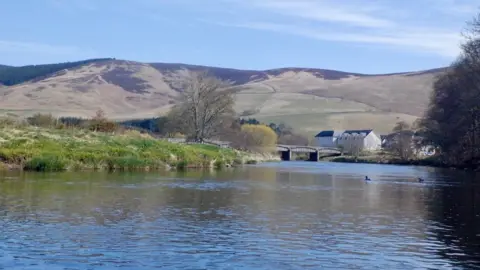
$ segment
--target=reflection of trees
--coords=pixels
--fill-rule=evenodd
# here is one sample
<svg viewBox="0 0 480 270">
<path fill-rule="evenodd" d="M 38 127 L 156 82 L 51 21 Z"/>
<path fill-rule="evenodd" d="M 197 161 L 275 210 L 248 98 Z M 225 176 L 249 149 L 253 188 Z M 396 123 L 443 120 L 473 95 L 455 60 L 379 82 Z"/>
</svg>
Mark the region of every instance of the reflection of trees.
<svg viewBox="0 0 480 270">
<path fill-rule="evenodd" d="M 442 176 L 453 179 L 467 181 L 463 184 L 458 186 L 448 186 L 432 190 L 428 197 L 428 206 L 430 214 L 430 218 L 433 223 L 430 229 L 435 235 L 435 237 L 444 243 L 446 247 L 445 249 L 440 249 L 436 251 L 440 256 L 458 263 L 465 267 L 479 267 L 480 249 L 480 186 L 472 184 L 479 183 L 480 175 L 476 175 L 460 172 L 442 172 Z"/>
</svg>

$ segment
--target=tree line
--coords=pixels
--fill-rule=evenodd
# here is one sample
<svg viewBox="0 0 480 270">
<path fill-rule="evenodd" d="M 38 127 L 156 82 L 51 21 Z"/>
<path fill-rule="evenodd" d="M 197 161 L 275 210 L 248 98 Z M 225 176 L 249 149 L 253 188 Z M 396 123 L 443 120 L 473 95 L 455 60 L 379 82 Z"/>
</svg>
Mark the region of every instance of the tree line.
<svg viewBox="0 0 480 270">
<path fill-rule="evenodd" d="M 68 69 L 95 62 L 110 60 L 113 60 L 110 58 L 104 58 L 100 59 L 92 59 L 80 61 L 60 63 L 54 64 L 32 65 L 23 66 L 19 67 L 7 66 L 0 66 L 0 85 L 10 86 L 23 83 L 33 79 L 40 78 L 50 75 L 62 70 Z"/>
<path fill-rule="evenodd" d="M 464 34 L 465 40 L 461 46 L 461 53 L 445 72 L 438 76 L 435 80 L 429 106 L 424 116 L 420 122 L 419 128 L 424 135 L 424 144 L 430 144 L 436 146 L 440 153 L 438 157 L 445 164 L 452 166 L 479 168 L 480 164 L 480 13 L 470 21 Z"/>
</svg>

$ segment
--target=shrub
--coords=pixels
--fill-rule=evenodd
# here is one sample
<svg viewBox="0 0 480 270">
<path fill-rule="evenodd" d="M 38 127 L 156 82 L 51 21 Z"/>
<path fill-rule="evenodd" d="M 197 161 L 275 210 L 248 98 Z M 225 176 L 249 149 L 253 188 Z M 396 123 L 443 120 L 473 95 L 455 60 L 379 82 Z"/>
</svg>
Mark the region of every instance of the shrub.
<svg viewBox="0 0 480 270">
<path fill-rule="evenodd" d="M 110 133 L 116 131 L 117 129 L 117 124 L 111 121 L 105 120 L 92 120 L 90 123 L 89 128 L 91 131 L 104 132 Z"/>
<path fill-rule="evenodd" d="M 274 148 L 277 142 L 277 135 L 274 130 L 269 127 L 265 125 L 260 125 L 246 124 L 241 127 L 241 131 L 244 136 L 244 144 L 246 149 L 251 150 L 262 152 L 267 152 Z"/>
<path fill-rule="evenodd" d="M 27 118 L 27 122 L 31 125 L 39 127 L 54 127 L 57 125 L 58 121 L 57 119 L 50 114 L 45 114 L 37 113 L 32 116 Z"/>
<path fill-rule="evenodd" d="M 67 169 L 67 161 L 65 160 L 61 157 L 53 155 L 46 155 L 44 156 L 34 157 L 26 162 L 24 166 L 25 171 L 26 170 L 39 171 L 62 171 Z"/>
<path fill-rule="evenodd" d="M 241 159 L 237 158 L 236 157 L 233 161 L 233 165 L 242 165 L 243 163 L 243 161 Z"/>
<path fill-rule="evenodd" d="M 225 161 L 221 160 L 216 160 L 214 164 L 214 166 L 216 169 L 220 169 L 225 167 L 226 165 Z"/>
<path fill-rule="evenodd" d="M 0 120 L 0 127 L 7 127 L 14 126 L 17 122 L 17 120 L 13 118 L 9 117 L 1 117 Z"/>
<path fill-rule="evenodd" d="M 88 128 L 92 131 L 105 132 L 113 132 L 117 130 L 118 126 L 116 123 L 107 119 L 105 114 L 103 110 L 99 109 L 96 113 L 95 117 L 94 117 L 90 120 L 88 124 Z"/>
<path fill-rule="evenodd" d="M 184 160 L 180 160 L 182 161 L 178 161 L 175 166 L 177 169 L 182 170 L 186 169 L 188 165 L 188 162 Z"/>
</svg>

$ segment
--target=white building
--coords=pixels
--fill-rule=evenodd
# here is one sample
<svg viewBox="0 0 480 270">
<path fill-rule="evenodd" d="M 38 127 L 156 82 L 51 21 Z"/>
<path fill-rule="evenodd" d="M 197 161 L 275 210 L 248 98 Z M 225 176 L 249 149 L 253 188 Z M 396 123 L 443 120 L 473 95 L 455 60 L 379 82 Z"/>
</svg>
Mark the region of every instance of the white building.
<svg viewBox="0 0 480 270">
<path fill-rule="evenodd" d="M 342 148 L 345 153 L 358 153 L 364 151 L 371 151 L 380 150 L 382 143 L 380 137 L 375 134 L 372 130 L 341 130 L 343 131 L 335 130 L 327 130 L 319 133 L 315 136 L 316 140 L 316 145 L 322 147 L 338 147 Z"/>
<path fill-rule="evenodd" d="M 337 139 L 341 136 L 344 131 L 324 130 L 326 131 L 322 131 L 315 136 L 316 140 L 316 144 L 317 146 L 326 147 L 337 147 Z"/>
</svg>

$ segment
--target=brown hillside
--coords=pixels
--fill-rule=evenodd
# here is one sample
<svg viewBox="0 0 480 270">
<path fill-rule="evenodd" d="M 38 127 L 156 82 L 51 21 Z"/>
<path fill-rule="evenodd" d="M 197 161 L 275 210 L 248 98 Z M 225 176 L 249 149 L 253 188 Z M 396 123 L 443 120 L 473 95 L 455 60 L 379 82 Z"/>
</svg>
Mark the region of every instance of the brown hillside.
<svg viewBox="0 0 480 270">
<path fill-rule="evenodd" d="M 109 60 L 82 66 L 74 69 L 62 71 L 45 78 L 39 78 L 26 83 L 9 87 L 0 87 L 0 105 L 3 111 L 23 115 L 29 115 L 36 112 L 49 112 L 58 116 L 72 116 L 89 117 L 94 115 L 96 110 L 102 108 L 110 118 L 125 119 L 151 117 L 167 112 L 174 102 L 179 91 L 178 78 L 183 69 L 209 69 L 212 74 L 226 80 L 232 81 L 236 90 L 236 109 L 239 115 L 258 118 L 265 121 L 286 122 L 304 131 L 313 133 L 321 128 L 375 128 L 381 132 L 388 131 L 397 120 L 412 121 L 423 113 L 426 107 L 434 78 L 442 69 L 397 74 L 377 75 L 357 74 L 330 70 L 299 68 L 286 68 L 262 71 L 228 69 L 179 64 L 154 63 L 150 64 L 117 60 Z"/>
</svg>

